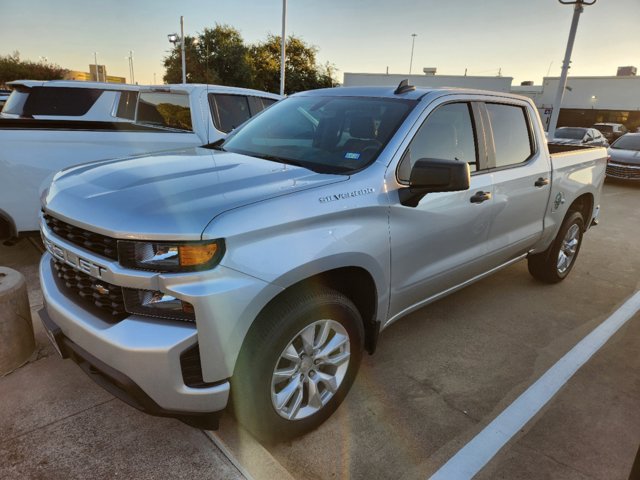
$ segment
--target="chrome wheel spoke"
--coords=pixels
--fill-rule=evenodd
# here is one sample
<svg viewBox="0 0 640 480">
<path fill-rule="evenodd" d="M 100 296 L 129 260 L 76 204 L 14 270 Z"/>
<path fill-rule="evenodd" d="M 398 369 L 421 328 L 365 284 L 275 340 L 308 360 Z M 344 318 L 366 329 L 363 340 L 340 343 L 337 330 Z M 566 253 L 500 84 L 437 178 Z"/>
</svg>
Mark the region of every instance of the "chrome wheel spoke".
<svg viewBox="0 0 640 480">
<path fill-rule="evenodd" d="M 320 351 L 318 352 L 317 357 L 323 360 L 323 361 L 334 351 L 348 343 L 349 340 L 347 336 L 338 334 L 336 334 L 326 345 L 322 347 Z"/>
<path fill-rule="evenodd" d="M 299 412 L 302 405 L 304 395 L 303 390 L 302 384 L 300 382 L 299 387 L 296 391 L 294 400 L 289 412 L 288 417 L 289 419 L 293 419 Z"/>
<path fill-rule="evenodd" d="M 318 383 L 319 382 L 323 383 L 328 391 L 332 393 L 332 394 L 336 392 L 338 387 L 337 382 L 335 376 L 331 375 L 321 372 L 317 372 L 316 378 Z"/>
<path fill-rule="evenodd" d="M 315 324 L 312 324 L 302 331 L 300 335 L 303 345 L 304 350 L 307 355 L 311 355 L 313 353 L 315 332 Z"/>
<path fill-rule="evenodd" d="M 563 240 L 558 254 L 557 265 L 557 271 L 562 274 L 569 268 L 576 254 L 579 243 L 580 228 L 577 224 L 573 224 L 567 231 Z"/>
<path fill-rule="evenodd" d="M 294 376 L 293 375 L 297 374 L 298 369 L 297 366 L 293 366 L 288 368 L 278 369 L 275 370 L 273 376 L 275 381 L 282 381 L 290 378 Z"/>
<path fill-rule="evenodd" d="M 336 355 L 320 360 L 322 364 L 327 364 L 333 366 L 338 366 L 349 360 L 350 352 L 346 351 L 345 352 L 341 352 Z"/>
<path fill-rule="evenodd" d="M 313 379 L 308 379 L 310 380 L 306 383 L 308 395 L 308 405 L 317 409 L 320 409 L 323 405 L 322 399 L 318 387 L 317 380 Z"/>
<path fill-rule="evenodd" d="M 324 345 L 331 331 L 330 324 L 329 322 L 324 322 L 321 326 L 319 334 L 315 342 L 314 343 L 314 348 L 319 348 L 323 345 Z"/>
<path fill-rule="evenodd" d="M 279 410 L 283 410 L 294 394 L 300 389 L 301 383 L 299 377 L 294 377 L 276 396 L 276 408 Z"/>
<path fill-rule="evenodd" d="M 282 355 L 282 358 L 284 358 L 295 363 L 299 363 L 300 361 L 300 356 L 299 354 L 293 345 L 294 344 L 290 344 L 285 350 Z"/>
</svg>

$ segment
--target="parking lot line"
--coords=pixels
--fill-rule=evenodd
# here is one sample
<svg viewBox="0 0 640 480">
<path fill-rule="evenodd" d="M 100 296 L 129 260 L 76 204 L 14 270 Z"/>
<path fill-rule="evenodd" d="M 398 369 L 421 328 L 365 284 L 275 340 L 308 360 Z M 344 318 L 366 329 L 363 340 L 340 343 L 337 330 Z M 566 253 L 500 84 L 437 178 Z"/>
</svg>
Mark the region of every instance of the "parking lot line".
<svg viewBox="0 0 640 480">
<path fill-rule="evenodd" d="M 467 479 L 472 477 L 480 471 L 528 421 L 535 416 L 576 372 L 630 319 L 640 310 L 640 291 L 637 291 L 617 310 L 576 345 L 563 357 L 558 361 L 499 415 L 430 477 L 433 480 Z"/>
</svg>

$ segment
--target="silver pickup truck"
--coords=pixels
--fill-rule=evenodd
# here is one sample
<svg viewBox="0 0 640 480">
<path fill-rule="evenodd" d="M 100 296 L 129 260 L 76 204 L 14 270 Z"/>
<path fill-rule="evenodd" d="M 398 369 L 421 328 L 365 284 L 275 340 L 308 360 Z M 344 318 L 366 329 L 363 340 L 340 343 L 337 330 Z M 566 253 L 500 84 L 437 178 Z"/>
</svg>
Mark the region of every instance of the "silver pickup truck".
<svg viewBox="0 0 640 480">
<path fill-rule="evenodd" d="M 529 99 L 509 94 L 455 89 L 417 89 L 403 82 L 398 88 L 336 88 L 296 94 L 257 115 L 223 141 L 182 151 L 74 167 L 58 173 L 43 200 L 41 230 L 46 249 L 39 268 L 46 307 L 40 317 L 61 354 L 74 360 L 100 384 L 131 405 L 155 415 L 172 416 L 199 427 L 215 428 L 218 412 L 231 404 L 238 419 L 260 439 L 287 439 L 314 429 L 334 412 L 353 384 L 364 350 L 373 354 L 381 331 L 409 313 L 517 261 L 527 259 L 532 276 L 550 284 L 563 280 L 575 265 L 584 233 L 597 222 L 607 155 L 605 148 L 574 148 L 550 155 L 536 108 Z"/>
</svg>

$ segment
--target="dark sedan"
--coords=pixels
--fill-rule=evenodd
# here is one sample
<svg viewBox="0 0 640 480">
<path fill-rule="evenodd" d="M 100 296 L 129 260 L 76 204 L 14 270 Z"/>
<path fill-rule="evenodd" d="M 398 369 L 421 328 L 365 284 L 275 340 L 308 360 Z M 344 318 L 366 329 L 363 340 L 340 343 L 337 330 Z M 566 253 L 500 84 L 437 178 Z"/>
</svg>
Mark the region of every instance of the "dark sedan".
<svg viewBox="0 0 640 480">
<path fill-rule="evenodd" d="M 555 132 L 554 138 L 549 140 L 549 143 L 571 145 L 603 146 L 608 148 L 609 144 L 604 136 L 597 130 L 593 128 L 579 127 L 560 127 Z"/>
<path fill-rule="evenodd" d="M 610 158 L 606 170 L 606 176 L 613 178 L 640 181 L 640 133 L 627 133 L 614 142 L 608 150 Z"/>
</svg>

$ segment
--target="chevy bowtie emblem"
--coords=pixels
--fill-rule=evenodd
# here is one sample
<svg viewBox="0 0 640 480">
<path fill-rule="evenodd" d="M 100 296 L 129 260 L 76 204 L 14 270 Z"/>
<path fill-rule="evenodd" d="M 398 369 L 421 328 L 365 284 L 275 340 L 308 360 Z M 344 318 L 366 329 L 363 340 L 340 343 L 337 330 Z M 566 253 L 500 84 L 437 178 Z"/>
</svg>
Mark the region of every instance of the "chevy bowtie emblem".
<svg viewBox="0 0 640 480">
<path fill-rule="evenodd" d="M 102 285 L 100 284 L 95 284 L 95 288 L 99 294 L 100 293 L 102 295 L 107 295 L 111 292 L 109 290 Z"/>
</svg>

